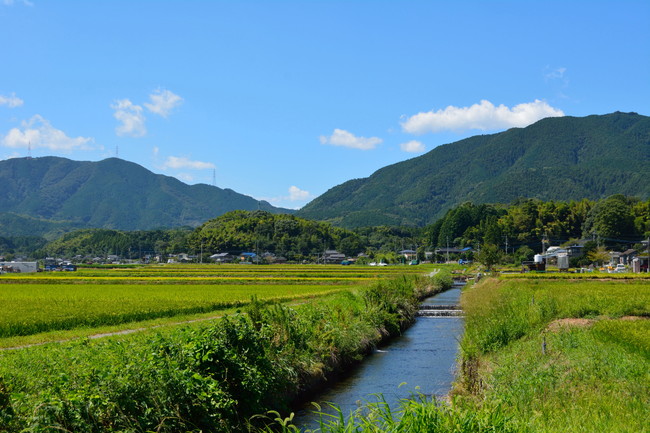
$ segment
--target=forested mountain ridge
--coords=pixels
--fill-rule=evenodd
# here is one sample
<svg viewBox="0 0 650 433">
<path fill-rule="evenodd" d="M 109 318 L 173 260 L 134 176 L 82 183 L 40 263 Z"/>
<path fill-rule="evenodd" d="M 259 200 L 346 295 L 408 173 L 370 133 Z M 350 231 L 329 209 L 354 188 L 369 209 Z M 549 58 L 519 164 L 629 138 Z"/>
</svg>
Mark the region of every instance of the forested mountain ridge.
<svg viewBox="0 0 650 433">
<path fill-rule="evenodd" d="M 599 199 L 615 194 L 623 194 L 644 199 L 650 196 L 650 117 L 629 113 L 616 113 L 583 117 L 560 117 L 543 119 L 525 128 L 514 128 L 497 134 L 476 136 L 438 147 L 421 156 L 382 168 L 367 178 L 348 181 L 331 189 L 308 204 L 297 213 L 300 217 L 324 220 L 346 227 L 352 227 L 387 224 L 394 225 L 424 225 L 433 222 L 454 206 L 469 201 L 476 203 L 509 203 L 520 197 L 535 198 L 543 200 L 562 200 Z"/>
<path fill-rule="evenodd" d="M 203 184 L 187 185 L 172 177 L 155 174 L 134 163 L 115 158 L 110 158 L 97 162 L 85 162 L 56 157 L 18 158 L 0 161 L 0 182 L 3 192 L 0 196 L 0 220 L 4 222 L 0 235 L 16 235 L 31 230 L 33 234 L 42 234 L 51 229 L 90 227 L 130 230 L 143 230 L 161 227 L 197 226 L 210 219 L 232 210 L 255 210 L 259 208 L 271 212 L 291 213 L 291 210 L 276 208 L 267 203 L 233 191 Z M 36 227 L 40 229 L 38 233 L 33 232 Z"/>
</svg>

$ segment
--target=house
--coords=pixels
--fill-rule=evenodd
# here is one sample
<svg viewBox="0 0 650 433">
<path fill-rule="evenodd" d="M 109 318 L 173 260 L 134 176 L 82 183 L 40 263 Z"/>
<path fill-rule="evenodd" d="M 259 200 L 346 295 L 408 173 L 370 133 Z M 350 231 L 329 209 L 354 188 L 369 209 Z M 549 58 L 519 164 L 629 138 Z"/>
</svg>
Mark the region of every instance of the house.
<svg viewBox="0 0 650 433">
<path fill-rule="evenodd" d="M 280 256 L 273 255 L 266 258 L 266 260 L 268 263 L 275 264 L 284 264 L 288 262 L 287 258 Z"/>
<path fill-rule="evenodd" d="M 633 249 L 629 249 L 619 254 L 619 263 L 626 265 L 631 265 L 632 261 L 638 254 L 637 250 Z"/>
<path fill-rule="evenodd" d="M 345 260 L 346 256 L 343 254 L 335 250 L 326 250 L 323 254 L 322 259 L 323 263 L 330 264 L 338 264 Z"/>
<path fill-rule="evenodd" d="M 571 257 L 581 256 L 583 251 L 584 245 L 574 244 L 569 246 L 565 247 L 566 253 Z"/>
<path fill-rule="evenodd" d="M 447 259 L 452 260 L 454 259 L 449 257 L 452 255 L 457 255 L 469 253 L 473 251 L 474 250 L 470 247 L 466 247 L 461 249 L 451 247 L 453 248 L 439 248 L 435 250 L 435 254 L 438 255 L 443 256 Z"/>
<path fill-rule="evenodd" d="M 183 262 L 189 262 L 194 258 L 186 253 L 180 253 L 176 255 L 178 261 Z"/>
<path fill-rule="evenodd" d="M 408 261 L 417 259 L 417 253 L 415 250 L 407 249 L 399 252 L 399 254 L 403 256 Z"/>
<path fill-rule="evenodd" d="M 240 255 L 240 261 L 245 262 L 255 262 L 259 261 L 257 254 L 252 252 L 242 252 Z"/>
<path fill-rule="evenodd" d="M 38 272 L 38 262 L 0 262 L 0 268 L 2 273 L 8 272 L 11 273 L 33 273 Z"/>
<path fill-rule="evenodd" d="M 218 253 L 211 255 L 209 258 L 215 262 L 218 263 L 230 263 L 234 260 L 234 256 L 228 253 Z"/>
</svg>

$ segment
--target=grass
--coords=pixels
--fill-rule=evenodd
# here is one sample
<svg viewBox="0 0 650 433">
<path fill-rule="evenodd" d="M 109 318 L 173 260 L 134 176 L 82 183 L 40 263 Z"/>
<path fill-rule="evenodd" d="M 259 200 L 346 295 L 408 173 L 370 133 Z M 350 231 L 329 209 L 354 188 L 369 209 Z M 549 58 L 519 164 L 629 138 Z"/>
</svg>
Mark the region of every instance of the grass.
<svg viewBox="0 0 650 433">
<path fill-rule="evenodd" d="M 251 415 L 271 408 L 280 409 L 300 390 L 338 368 L 358 360 L 390 333 L 398 332 L 411 318 L 423 289 L 439 289 L 449 283 L 439 277 L 430 280 L 404 277 L 378 282 L 366 287 L 343 290 L 293 308 L 280 304 L 269 305 L 258 298 L 247 307 L 247 315 L 238 314 L 223 319 L 154 329 L 132 335 L 110 337 L 98 340 L 82 339 L 77 341 L 0 352 L 0 431 L 102 431 L 165 432 L 187 431 L 240 432 Z"/>
<path fill-rule="evenodd" d="M 648 358 L 628 344 L 621 344 L 617 339 L 603 338 L 599 331 L 589 328 L 563 327 L 556 332 L 536 335 L 518 341 L 482 360 L 480 405 L 489 402 L 499 402 L 522 431 L 541 432 L 643 432 L 649 429 L 647 422 L 650 415 L 650 363 Z M 618 337 L 628 335 L 627 324 L 617 327 Z M 547 350 L 541 351 L 544 343 Z"/>
<path fill-rule="evenodd" d="M 529 333 L 542 331 L 552 320 L 560 318 L 596 318 L 602 316 L 617 318 L 628 315 L 650 315 L 650 280 L 636 280 L 595 281 L 587 280 L 552 280 L 508 279 L 506 280 L 492 280 L 466 292 L 462 300 L 463 309 L 466 313 L 466 337 L 464 341 L 464 349 L 469 351 L 471 346 L 482 353 L 496 350 Z"/>
<path fill-rule="evenodd" d="M 419 274 L 427 271 L 427 267 L 388 267 L 384 268 L 331 266 L 258 266 L 189 264 L 185 265 L 157 265 L 137 267 L 97 268 L 81 268 L 76 272 L 52 272 L 33 274 L 4 274 L 0 279 L 0 347 L 16 343 L 15 337 L 39 334 L 56 334 L 61 331 L 81 330 L 82 335 L 88 335 L 87 328 L 112 326 L 161 319 L 198 314 L 214 314 L 227 309 L 240 307 L 250 302 L 252 295 L 266 301 L 281 301 L 322 295 L 358 286 L 401 272 Z M 52 337 L 45 335 L 41 341 L 47 341 Z M 2 340 L 12 337 L 11 344 Z"/>
<path fill-rule="evenodd" d="M 325 416 L 318 432 L 331 433 L 360 432 L 527 432 L 535 433 L 595 432 L 650 432 L 650 328 L 650 280 L 634 278 L 612 278 L 597 280 L 582 278 L 531 278 L 490 278 L 465 291 L 462 298 L 466 319 L 466 332 L 461 345 L 460 373 L 449 403 L 428 400 L 420 395 L 405 401 L 397 408 L 389 408 L 381 398 L 362 407 L 348 418 L 339 413 L 334 418 Z M 292 431 L 290 425 L 279 418 L 277 422 L 283 432 Z"/>
<path fill-rule="evenodd" d="M 302 298 L 349 288 L 351 286 L 321 285 L 182 285 L 132 285 L 128 284 L 112 285 L 61 285 L 22 284 L 18 285 L 5 285 L 0 287 L 0 304 L 4 305 L 0 312 L 0 337 L 9 337 L 49 331 L 118 324 L 186 314 L 212 312 L 245 305 L 254 296 L 264 300 L 285 300 Z"/>
<path fill-rule="evenodd" d="M 504 410 L 518 430 L 534 432 L 640 432 L 649 431 L 650 405 L 650 280 L 618 280 L 596 281 L 586 280 L 490 279 L 467 291 L 462 300 L 466 316 L 466 333 L 462 343 L 463 355 L 463 374 L 457 384 L 456 392 L 464 403 L 474 408 L 498 406 Z"/>
<path fill-rule="evenodd" d="M 543 280 L 553 280 L 557 279 L 572 280 L 650 280 L 650 274 L 646 272 L 642 273 L 634 273 L 630 272 L 624 273 L 612 273 L 595 271 L 593 272 L 584 273 L 562 272 L 532 272 L 524 274 L 519 272 L 507 273 L 502 273 L 498 276 L 502 279 L 520 279 L 524 278 L 528 280 L 532 280 L 536 279 Z"/>
<path fill-rule="evenodd" d="M 320 411 L 320 407 L 315 407 L 321 415 L 320 426 L 314 430 L 308 430 L 303 433 L 355 433 L 359 432 L 378 433 L 414 433 L 424 432 L 447 433 L 489 433 L 498 431 L 506 433 L 515 431 L 510 425 L 508 417 L 500 410 L 486 410 L 470 411 L 433 400 L 421 394 L 415 394 L 411 398 L 402 400 L 397 408 L 393 408 L 387 404 L 381 395 L 377 395 L 375 401 L 366 402 L 353 413 L 347 416 L 338 408 L 334 406 L 334 413 L 325 413 Z M 273 422 L 273 427 L 265 430 L 266 433 L 279 432 L 285 433 L 298 432 L 297 428 L 292 424 L 292 417 L 283 418 L 276 412 L 271 412 L 266 418 Z"/>
</svg>

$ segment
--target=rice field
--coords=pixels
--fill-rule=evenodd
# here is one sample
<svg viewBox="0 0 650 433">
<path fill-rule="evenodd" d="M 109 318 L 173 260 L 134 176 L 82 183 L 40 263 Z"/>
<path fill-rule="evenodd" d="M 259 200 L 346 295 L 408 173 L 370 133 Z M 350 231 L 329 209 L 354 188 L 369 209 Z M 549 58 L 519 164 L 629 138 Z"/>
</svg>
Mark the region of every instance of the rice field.
<svg viewBox="0 0 650 433">
<path fill-rule="evenodd" d="M 160 318 L 171 318 L 181 315 L 217 312 L 246 305 L 254 297 L 265 302 L 294 300 L 325 295 L 343 290 L 348 290 L 386 276 L 406 273 L 423 274 L 426 267 L 389 267 L 297 266 L 186 265 L 101 268 L 81 268 L 76 272 L 46 272 L 34 274 L 4 274 L 0 278 L 0 339 L 19 336 L 27 336 L 46 332 L 116 325 Z"/>
</svg>

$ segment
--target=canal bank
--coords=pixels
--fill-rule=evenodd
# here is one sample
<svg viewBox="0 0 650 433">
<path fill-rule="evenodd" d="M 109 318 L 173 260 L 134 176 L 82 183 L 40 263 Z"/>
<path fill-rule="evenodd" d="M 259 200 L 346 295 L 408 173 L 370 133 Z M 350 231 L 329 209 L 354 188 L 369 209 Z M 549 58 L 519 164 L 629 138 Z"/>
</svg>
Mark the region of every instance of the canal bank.
<svg viewBox="0 0 650 433">
<path fill-rule="evenodd" d="M 391 407 L 397 407 L 401 399 L 409 398 L 414 394 L 422 394 L 428 397 L 441 398 L 449 392 L 454 379 L 458 344 L 463 332 L 463 318 L 459 316 L 443 316 L 431 317 L 423 316 L 417 318 L 414 324 L 400 336 L 393 339 L 351 370 L 330 388 L 316 397 L 312 397 L 312 401 L 317 402 L 325 413 L 335 413 L 330 404 L 339 408 L 346 417 L 365 403 L 377 401 L 377 396 L 381 396 Z M 461 285 L 456 285 L 451 289 L 422 301 L 422 305 L 450 306 L 457 305 L 460 299 Z M 318 428 L 319 414 L 313 412 L 314 406 L 310 403 L 297 412 L 294 422 L 303 430 Z"/>
</svg>

